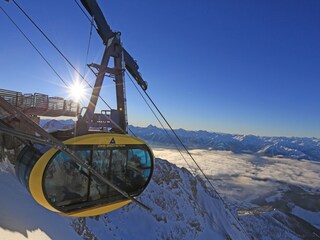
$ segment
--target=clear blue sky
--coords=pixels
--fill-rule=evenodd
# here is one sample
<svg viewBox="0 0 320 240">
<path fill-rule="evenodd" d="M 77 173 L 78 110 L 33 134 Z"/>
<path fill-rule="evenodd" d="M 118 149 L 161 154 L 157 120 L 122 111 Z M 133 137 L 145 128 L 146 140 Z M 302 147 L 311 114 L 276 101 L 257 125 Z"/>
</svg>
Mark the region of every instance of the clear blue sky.
<svg viewBox="0 0 320 240">
<path fill-rule="evenodd" d="M 164 0 L 160 1 L 140 0 L 99 0 L 100 5 L 113 31 L 121 31 L 123 44 L 133 57 L 137 60 L 144 78 L 149 84 L 149 92 L 165 115 L 175 128 L 249 134 L 285 136 L 320 136 L 320 1 L 316 0 L 249 0 L 226 0 L 222 1 L 208 0 Z M 10 89 L 25 92 L 40 92 L 55 96 L 65 96 L 66 92 L 59 79 L 31 47 L 4 15 L 0 11 L 0 28 L 1 32 L 0 45 L 0 88 Z M 56 1 L 28 1 L 16 0 L 32 17 L 80 70 L 87 73 L 88 80 L 92 82 L 94 78 L 88 70 L 84 68 L 90 28 L 90 24 L 72 0 Z M 14 4 L 1 1 L 0 5 L 9 13 L 67 81 L 71 82 L 75 75 L 63 60 L 17 9 Z M 131 124 L 144 126 L 157 123 L 127 78 L 127 91 L 129 120 Z M 94 31 L 88 59 L 88 63 L 94 62 L 99 63 L 103 50 L 103 45 L 98 35 Z M 106 78 L 103 96 L 114 106 L 113 83 Z"/>
</svg>

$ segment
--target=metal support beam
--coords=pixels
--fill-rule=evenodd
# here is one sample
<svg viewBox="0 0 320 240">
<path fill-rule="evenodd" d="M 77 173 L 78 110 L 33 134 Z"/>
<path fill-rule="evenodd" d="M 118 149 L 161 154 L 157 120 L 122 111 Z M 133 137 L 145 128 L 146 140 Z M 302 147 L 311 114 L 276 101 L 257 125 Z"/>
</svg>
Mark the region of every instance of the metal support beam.
<svg viewBox="0 0 320 240">
<path fill-rule="evenodd" d="M 119 125 L 123 131 L 127 133 L 127 117 L 126 112 L 127 114 L 126 103 L 125 89 L 124 76 L 124 67 L 123 50 L 121 44 L 120 44 L 116 46 L 118 54 L 118 56 L 114 58 L 114 65 L 116 69 L 121 69 L 121 71 L 117 71 L 115 75 L 116 91 L 117 105 L 117 109 L 119 117 Z"/>
<path fill-rule="evenodd" d="M 116 128 L 120 128 L 118 131 L 122 133 L 127 133 L 126 103 L 124 83 L 124 66 L 123 49 L 121 45 L 120 38 L 120 34 L 116 34 L 114 38 L 110 39 L 108 45 L 106 46 L 104 54 L 100 65 L 96 64 L 89 65 L 99 70 L 98 71 L 95 83 L 87 110 L 82 121 L 86 121 L 87 127 L 91 126 L 89 124 L 94 118 L 94 114 L 98 99 L 99 98 L 105 75 L 107 73 L 114 75 L 115 78 L 116 92 L 118 122 L 116 122 Z M 107 67 L 111 56 L 114 58 L 114 67 Z M 79 121 L 81 127 L 85 125 L 85 123 Z M 78 132 L 82 130 L 80 128 Z"/>
<path fill-rule="evenodd" d="M 85 114 L 84 118 L 86 121 L 90 121 L 93 117 L 97 102 L 99 97 L 105 74 L 111 54 L 111 49 L 107 46 L 105 49 L 105 51 L 101 62 L 96 80 L 93 89 L 88 107 Z"/>
<path fill-rule="evenodd" d="M 79 159 L 76 155 L 74 151 L 73 151 L 67 146 L 62 142 L 55 138 L 35 123 L 26 115 L 21 111 L 6 101 L 0 96 L 0 107 L 4 109 L 4 110 L 18 118 L 21 121 L 23 121 L 31 128 L 42 137 L 42 139 L 35 137 L 26 135 L 19 131 L 15 131 L 11 129 L 7 129 L 4 127 L 0 127 L 0 131 L 20 138 L 37 142 L 41 142 L 43 144 L 48 145 L 61 151 L 71 156 L 72 161 L 78 164 L 100 180 L 118 192 L 126 198 L 136 203 L 140 206 L 149 211 L 151 211 L 151 209 L 139 201 L 132 197 L 126 192 L 122 190 L 117 186 L 111 182 L 94 169 L 83 160 Z"/>
</svg>

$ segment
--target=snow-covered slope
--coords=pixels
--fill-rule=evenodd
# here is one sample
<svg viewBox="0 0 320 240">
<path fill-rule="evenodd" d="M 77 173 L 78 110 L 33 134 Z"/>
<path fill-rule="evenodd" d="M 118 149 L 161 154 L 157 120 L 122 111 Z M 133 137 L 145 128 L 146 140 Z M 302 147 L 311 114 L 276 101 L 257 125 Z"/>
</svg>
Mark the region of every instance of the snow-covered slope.
<svg viewBox="0 0 320 240">
<path fill-rule="evenodd" d="M 245 239 L 246 235 L 242 232 L 238 222 L 230 215 L 221 201 L 212 193 L 203 186 L 202 182 L 193 177 L 186 169 L 177 167 L 164 160 L 156 159 L 156 170 L 153 179 L 147 189 L 138 199 L 152 208 L 151 213 L 146 212 L 136 205 L 132 204 L 117 211 L 92 219 L 87 219 L 87 225 L 94 234 L 100 239 Z"/>
<path fill-rule="evenodd" d="M 40 123 L 41 127 L 45 129 L 47 132 L 51 132 L 55 131 L 59 129 L 59 130 L 64 129 L 69 129 L 73 128 L 75 123 L 74 121 L 70 119 L 66 120 L 61 120 L 48 119 L 44 120 L 41 120 Z"/>
<path fill-rule="evenodd" d="M 267 157 L 251 154 L 236 154 L 229 151 L 221 151 L 203 150 L 195 149 L 190 152 L 197 161 L 232 211 L 238 213 L 238 217 L 249 234 L 254 239 L 319 239 L 320 233 L 319 223 L 320 217 L 320 163 L 308 160 L 298 160 L 286 158 Z M 169 160 L 179 166 L 188 166 L 177 150 L 172 149 L 154 148 L 155 155 Z M 190 159 L 186 158 L 192 170 L 195 174 L 199 174 L 199 172 Z"/>
<path fill-rule="evenodd" d="M 0 239 L 141 239 L 240 239 L 246 236 L 238 222 L 232 217 L 224 204 L 217 198 L 215 193 L 205 187 L 202 181 L 184 168 L 186 164 L 177 151 L 168 149 L 154 149 L 155 155 L 171 161 L 157 159 L 153 179 L 139 200 L 148 205 L 152 210 L 150 214 L 136 205 L 132 204 L 114 212 L 93 218 L 65 218 L 52 213 L 37 205 L 25 189 L 17 180 L 13 174 L 12 165 L 6 162 L 0 164 L 1 168 L 0 175 Z M 317 162 L 279 158 L 260 157 L 249 154 L 236 154 L 225 151 L 192 150 L 193 155 L 209 177 L 229 208 L 234 213 L 239 212 L 237 217 L 248 234 L 253 239 L 316 239 L 320 232 L 319 226 L 320 212 L 320 166 Z M 191 164 L 193 173 L 198 174 L 196 168 Z M 74 234 L 72 226 L 79 235 Z"/>
<path fill-rule="evenodd" d="M 2 194 L 0 202 L 1 213 L 0 218 L 0 239 L 76 239 L 80 238 L 76 232 L 84 239 L 247 239 L 245 234 L 240 225 L 226 209 L 223 203 L 213 192 L 206 188 L 202 181 L 196 178 L 187 170 L 176 166 L 164 160 L 157 159 L 154 176 L 149 186 L 139 199 L 152 209 L 150 213 L 133 203 L 117 211 L 93 218 L 66 218 L 50 212 L 39 206 L 35 202 L 23 187 L 12 174 L 8 163 L 1 163 L 0 182 L 0 187 Z"/>
<path fill-rule="evenodd" d="M 58 239 L 81 239 L 76 233 L 70 224 L 70 220 L 57 214 L 48 211 L 35 202 L 24 187 L 18 181 L 14 173 L 13 166 L 7 161 L 0 162 L 0 193 L 1 191 L 0 200 L 0 240 L 18 240 L 33 239 L 37 240 Z"/>
</svg>

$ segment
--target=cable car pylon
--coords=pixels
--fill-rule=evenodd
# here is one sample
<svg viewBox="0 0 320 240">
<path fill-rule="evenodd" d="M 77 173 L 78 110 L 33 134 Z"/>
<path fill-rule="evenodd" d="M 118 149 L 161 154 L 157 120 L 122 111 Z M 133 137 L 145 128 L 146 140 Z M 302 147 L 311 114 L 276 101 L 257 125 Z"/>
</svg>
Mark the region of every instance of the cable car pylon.
<svg viewBox="0 0 320 240">
<path fill-rule="evenodd" d="M 151 209 L 134 198 L 141 194 L 151 180 L 154 166 L 154 156 L 149 146 L 141 140 L 126 133 L 128 128 L 124 78 L 125 67 L 144 91 L 147 89 L 147 84 L 142 78 L 138 70 L 138 66 L 131 56 L 122 46 L 120 39 L 120 33 L 112 31 L 104 17 L 102 12 L 95 0 L 81 0 L 82 4 L 93 18 L 98 28 L 98 32 L 106 47 L 100 64 L 93 64 L 89 65 L 96 75 L 96 79 L 88 106 L 80 111 L 79 107 L 67 113 L 79 115 L 74 129 L 59 131 L 49 134 L 37 124 L 40 116 L 66 116 L 66 109 L 52 109 L 52 98 L 45 96 L 41 106 L 35 101 L 28 105 L 26 95 L 18 94 L 16 100 L 5 90 L 0 91 L 0 132 L 14 136 L 22 141 L 24 146 L 18 155 L 15 164 L 17 177 L 26 187 L 37 202 L 49 210 L 68 216 L 92 216 L 113 211 L 133 201 L 149 211 Z M 106 73 L 112 74 L 115 78 L 117 108 L 96 113 L 96 107 Z M 114 67 L 108 67 L 108 63 L 112 58 L 114 62 Z M 34 24 L 35 24 L 14 0 L 13 1 Z"/>
</svg>

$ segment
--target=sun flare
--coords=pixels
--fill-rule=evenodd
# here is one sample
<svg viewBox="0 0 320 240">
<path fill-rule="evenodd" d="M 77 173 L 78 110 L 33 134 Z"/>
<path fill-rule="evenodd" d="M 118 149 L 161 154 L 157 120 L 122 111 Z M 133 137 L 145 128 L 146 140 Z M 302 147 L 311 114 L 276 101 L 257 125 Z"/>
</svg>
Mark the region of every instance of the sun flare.
<svg viewBox="0 0 320 240">
<path fill-rule="evenodd" d="M 73 100 L 78 101 L 83 100 L 85 98 L 86 94 L 86 89 L 83 83 L 78 80 L 76 80 L 70 85 L 69 89 L 69 93 L 71 96 Z"/>
</svg>

